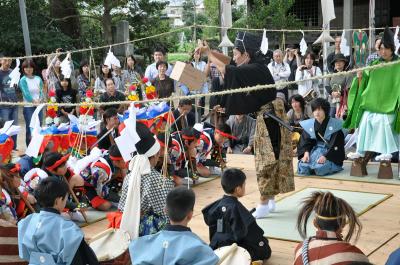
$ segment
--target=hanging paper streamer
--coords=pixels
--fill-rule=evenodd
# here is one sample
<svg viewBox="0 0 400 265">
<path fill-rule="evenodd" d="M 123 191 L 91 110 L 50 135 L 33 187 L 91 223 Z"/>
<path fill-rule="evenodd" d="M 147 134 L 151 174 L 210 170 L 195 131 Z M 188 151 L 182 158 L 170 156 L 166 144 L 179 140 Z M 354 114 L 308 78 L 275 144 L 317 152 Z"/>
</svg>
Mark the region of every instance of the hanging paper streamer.
<svg viewBox="0 0 400 265">
<path fill-rule="evenodd" d="M 347 43 L 346 35 L 345 30 L 343 30 L 341 38 L 341 42 L 340 47 L 341 53 L 345 56 L 349 56 L 350 54 L 350 48 Z"/>
<path fill-rule="evenodd" d="M 327 28 L 331 20 L 335 19 L 336 18 L 335 13 L 334 4 L 333 0 L 321 0 L 321 6 L 323 18 L 323 31 L 319 38 L 313 43 L 315 44 L 329 42 L 334 42 L 335 40 L 331 37 Z"/>
<path fill-rule="evenodd" d="M 302 56 L 304 56 L 305 55 L 308 48 L 308 46 L 304 38 L 304 33 L 302 30 L 301 32 L 303 36 L 302 39 L 300 43 L 300 51 Z"/>
<path fill-rule="evenodd" d="M 397 26 L 396 29 L 394 36 L 395 52 L 396 55 L 399 55 L 400 44 L 399 37 L 399 26 Z"/>
<path fill-rule="evenodd" d="M 135 108 L 134 103 L 131 103 L 129 110 L 129 118 L 124 121 L 125 127 L 121 132 L 120 136 L 114 139 L 118 147 L 125 162 L 126 162 L 130 161 L 133 157 L 134 152 L 136 151 L 136 147 L 135 144 L 140 141 L 140 138 L 136 131 L 136 114 L 138 110 Z M 128 145 L 126 144 L 129 143 Z"/>
<path fill-rule="evenodd" d="M 104 62 L 104 65 L 106 65 L 110 68 L 111 68 L 113 64 L 114 65 L 118 67 L 119 68 L 121 68 L 120 62 L 116 56 L 115 56 L 111 50 L 111 46 L 110 48 L 106 58 Z"/>
<path fill-rule="evenodd" d="M 72 73 L 72 70 L 70 60 L 70 54 L 68 54 L 65 59 L 61 62 L 60 66 L 61 68 L 61 72 L 65 78 L 70 78 Z"/>
<path fill-rule="evenodd" d="M 323 17 L 323 23 L 326 24 L 327 24 L 332 20 L 336 18 L 335 14 L 334 1 L 332 0 L 321 0 L 321 6 Z"/>
<path fill-rule="evenodd" d="M 32 134 L 31 140 L 26 150 L 26 153 L 28 156 L 36 158 L 38 156 L 40 148 L 44 138 L 44 135 L 41 134 L 41 124 L 39 116 L 40 111 L 46 106 L 42 104 L 37 107 L 36 108 L 32 115 L 31 121 L 29 126 L 31 130 L 31 136 Z"/>
<path fill-rule="evenodd" d="M 20 60 L 18 59 L 16 59 L 16 66 L 10 74 L 9 76 L 11 80 L 10 87 L 13 87 L 18 85 L 19 84 L 20 76 L 21 76 L 20 69 Z"/>
<path fill-rule="evenodd" d="M 268 46 L 269 46 L 268 42 L 268 38 L 266 36 L 266 29 L 264 29 L 263 34 L 262 41 L 260 49 L 263 54 L 266 55 L 268 51 Z"/>
</svg>

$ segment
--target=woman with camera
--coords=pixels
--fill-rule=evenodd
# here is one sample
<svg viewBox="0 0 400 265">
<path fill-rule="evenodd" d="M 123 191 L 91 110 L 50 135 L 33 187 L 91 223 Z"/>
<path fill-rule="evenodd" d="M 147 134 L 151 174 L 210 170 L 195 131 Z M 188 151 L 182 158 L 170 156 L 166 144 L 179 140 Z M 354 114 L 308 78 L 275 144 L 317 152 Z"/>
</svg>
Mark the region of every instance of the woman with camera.
<svg viewBox="0 0 400 265">
<path fill-rule="evenodd" d="M 296 72 L 295 81 L 303 81 L 298 83 L 298 92 L 305 100 L 307 104 L 306 107 L 306 114 L 310 117 L 312 116 L 312 112 L 309 104 L 311 100 L 320 96 L 319 85 L 322 84 L 322 79 L 312 80 L 306 80 L 313 77 L 318 76 L 322 76 L 322 73 L 319 67 L 314 66 L 315 58 L 315 54 L 309 51 L 305 55 L 304 59 L 303 64 L 299 66 Z"/>
</svg>

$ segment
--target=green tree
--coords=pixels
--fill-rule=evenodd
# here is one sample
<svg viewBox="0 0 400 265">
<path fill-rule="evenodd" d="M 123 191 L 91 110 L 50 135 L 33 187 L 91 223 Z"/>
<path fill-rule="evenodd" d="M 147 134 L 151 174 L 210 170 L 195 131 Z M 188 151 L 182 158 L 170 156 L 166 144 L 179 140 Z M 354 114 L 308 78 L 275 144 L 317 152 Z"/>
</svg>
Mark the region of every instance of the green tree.
<svg viewBox="0 0 400 265">
<path fill-rule="evenodd" d="M 220 25 L 219 16 L 220 18 L 219 9 L 219 0 L 204 0 L 203 2 L 205 9 L 205 14 L 208 19 L 208 24 L 215 26 L 219 26 Z M 204 37 L 207 39 L 215 38 L 215 37 L 219 36 L 219 30 L 216 28 L 204 28 Z"/>
<path fill-rule="evenodd" d="M 26 6 L 33 54 L 53 52 L 58 47 L 68 50 L 92 46 L 93 47 L 112 43 L 112 26 L 117 22 L 123 19 L 129 21 L 131 39 L 135 39 L 169 31 L 170 27 L 167 19 L 163 17 L 162 12 L 168 3 L 167 1 L 158 1 L 138 0 L 134 1 L 122 0 L 115 1 L 105 0 L 28 0 Z M 0 42 L 1 51 L 6 51 L 16 56 L 24 55 L 24 45 L 20 18 L 15 16 L 19 11 L 18 1 L 12 0 L 1 0 L 0 5 L 0 11 L 2 15 Z M 154 44 L 160 42 L 167 48 L 172 47 L 175 41 L 166 36 L 155 39 L 137 42 L 135 45 L 139 52 L 149 54 Z M 105 55 L 105 50 L 95 50 L 94 55 L 98 61 Z M 78 61 L 82 57 L 89 57 L 89 54 L 74 54 L 74 60 Z M 68 10 L 61 10 L 68 1 L 71 5 Z"/>
<path fill-rule="evenodd" d="M 264 0 L 254 0 L 254 5 L 250 9 L 250 15 L 247 16 L 247 23 L 249 27 L 254 28 L 263 28 L 284 29 L 299 28 L 299 26 L 302 26 L 302 22 L 293 14 L 289 12 L 294 4 L 295 0 L 270 0 L 268 4 L 265 3 Z"/>
<path fill-rule="evenodd" d="M 146 37 L 169 31 L 170 27 L 168 19 L 163 16 L 163 11 L 169 2 L 163 1 L 158 1 L 138 0 L 129 7 L 129 14 L 126 18 L 130 25 L 130 39 L 136 39 Z M 155 46 L 162 46 L 169 50 L 174 50 L 174 43 L 177 43 L 177 37 L 172 39 L 169 35 L 153 38 L 133 43 L 135 46 L 135 52 L 144 55 L 148 58 L 150 58 Z M 171 36 L 175 36 L 175 34 L 171 34 Z"/>
<path fill-rule="evenodd" d="M 112 25 L 117 21 L 121 20 L 126 15 L 125 9 L 129 8 L 130 5 L 134 5 L 135 2 L 131 3 L 127 0 L 87 0 L 85 1 L 79 0 L 78 4 L 80 11 L 80 15 L 78 16 L 91 18 L 97 20 L 101 23 L 105 43 L 110 44 L 112 43 Z"/>
<path fill-rule="evenodd" d="M 31 0 L 26 2 L 26 6 L 30 35 L 32 50 L 34 54 L 53 52 L 57 47 L 62 47 L 66 49 L 70 49 L 73 47 L 72 42 L 72 38 L 62 33 L 57 25 L 50 23 L 52 20 L 50 16 L 48 1 L 44 0 Z M 18 1 L 12 0 L 2 0 L 0 4 L 0 14 L 2 14 L 2 21 L 0 24 L 0 43 L 1 51 L 5 51 L 14 56 L 20 56 L 25 54 L 21 22 Z"/>
<path fill-rule="evenodd" d="M 74 45 L 79 47 L 80 42 L 79 42 L 81 30 L 81 25 L 79 17 L 79 11 L 77 7 L 77 0 L 50 0 L 49 3 L 50 13 L 50 17 L 54 20 L 56 20 L 56 25 L 60 28 L 61 32 L 75 40 Z"/>
<path fill-rule="evenodd" d="M 199 13 L 195 11 L 195 4 L 198 4 L 199 1 L 193 0 L 185 0 L 182 6 L 183 10 L 182 15 L 182 19 L 186 26 L 190 26 L 195 24 L 200 25 L 204 24 L 208 24 L 209 21 L 206 15 L 202 13 Z M 198 28 L 197 26 L 196 31 L 196 39 L 202 39 L 203 37 L 203 28 Z M 194 36 L 194 29 L 192 29 L 192 33 L 191 36 Z"/>
</svg>

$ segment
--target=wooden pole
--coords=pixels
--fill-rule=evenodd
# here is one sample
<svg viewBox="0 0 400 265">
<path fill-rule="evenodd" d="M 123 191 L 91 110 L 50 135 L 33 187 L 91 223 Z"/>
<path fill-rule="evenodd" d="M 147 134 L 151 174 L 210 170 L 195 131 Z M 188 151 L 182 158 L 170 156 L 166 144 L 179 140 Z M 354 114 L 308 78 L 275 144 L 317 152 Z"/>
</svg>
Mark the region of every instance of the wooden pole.
<svg viewBox="0 0 400 265">
<path fill-rule="evenodd" d="M 68 186 L 69 192 L 71 195 L 74 201 L 79 205 L 79 201 L 72 189 L 68 182 L 68 181 L 65 176 L 63 176 L 64 180 L 67 184 Z M 87 224 L 88 222 L 87 216 L 84 209 L 82 208 L 78 208 L 80 212 L 81 212 L 84 219 Z"/>
</svg>

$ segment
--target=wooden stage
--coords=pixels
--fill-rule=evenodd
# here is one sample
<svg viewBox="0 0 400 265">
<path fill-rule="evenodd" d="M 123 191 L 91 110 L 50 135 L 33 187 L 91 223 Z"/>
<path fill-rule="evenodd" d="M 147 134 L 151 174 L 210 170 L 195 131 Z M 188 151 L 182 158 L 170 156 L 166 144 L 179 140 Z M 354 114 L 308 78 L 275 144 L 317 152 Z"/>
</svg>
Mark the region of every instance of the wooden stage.
<svg viewBox="0 0 400 265">
<path fill-rule="evenodd" d="M 326 179 L 320 178 L 320 179 L 301 177 L 295 177 L 296 191 L 308 187 L 312 187 L 338 189 L 354 191 L 366 191 L 378 193 L 389 193 L 394 195 L 392 197 L 363 214 L 360 218 L 363 228 L 360 238 L 356 244 L 365 254 L 369 255 L 370 262 L 377 265 L 384 265 L 390 253 L 400 247 L 400 186 L 396 185 L 391 185 Z M 190 224 L 191 229 L 204 240 L 208 243 L 208 228 L 203 220 L 201 209 L 210 203 L 220 198 L 223 194 L 219 178 L 195 187 L 196 201 L 194 217 Z M 254 160 L 253 156 L 241 155 L 228 155 L 228 166 L 231 167 L 243 168 L 247 176 L 246 195 L 239 200 L 249 209 L 254 208 L 258 202 L 259 196 L 254 166 Z M 272 249 L 272 256 L 267 264 L 280 265 L 292 264 L 294 256 L 294 248 L 298 243 L 279 240 L 270 240 L 270 244 Z M 106 229 L 107 223 L 107 219 L 83 228 L 85 234 L 88 239 L 94 235 Z M 395 170 L 395 177 L 397 177 L 397 170 Z M 348 172 L 342 172 L 342 174 L 348 174 Z M 276 197 L 287 196 L 287 194 Z"/>
</svg>

